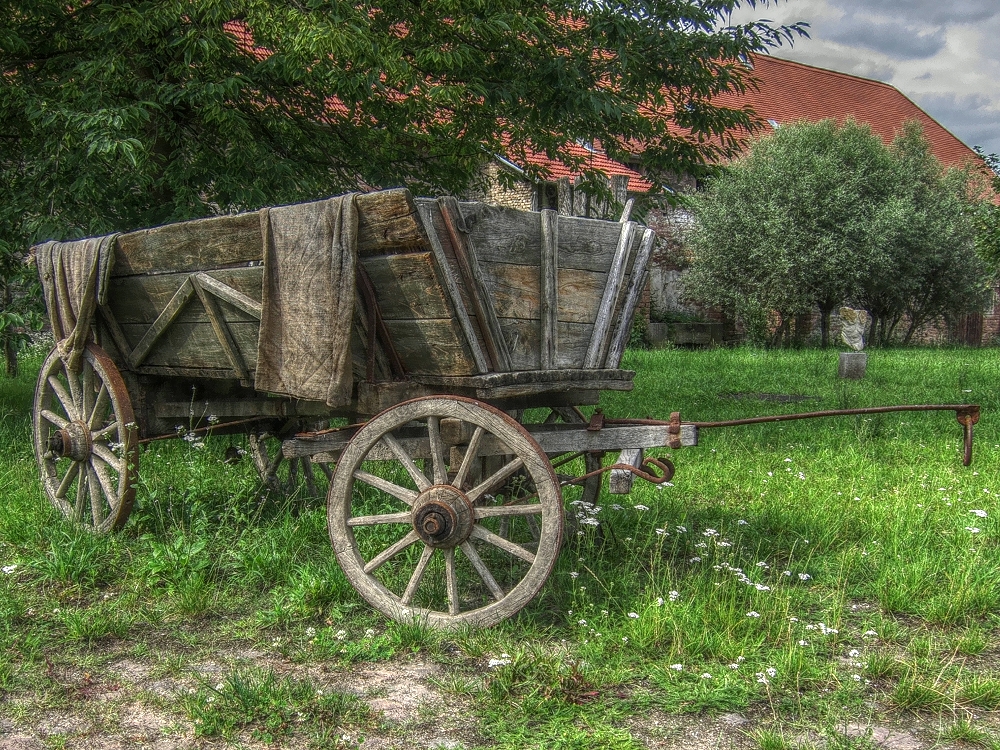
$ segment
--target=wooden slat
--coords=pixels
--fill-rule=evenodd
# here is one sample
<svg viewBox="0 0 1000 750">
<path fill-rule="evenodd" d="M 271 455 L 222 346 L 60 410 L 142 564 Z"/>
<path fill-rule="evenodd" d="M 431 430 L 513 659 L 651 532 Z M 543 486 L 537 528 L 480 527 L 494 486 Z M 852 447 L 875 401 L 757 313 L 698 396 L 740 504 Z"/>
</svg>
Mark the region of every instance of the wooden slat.
<svg viewBox="0 0 1000 750">
<path fill-rule="evenodd" d="M 360 261 L 367 272 L 375 289 L 380 311 L 384 320 L 403 319 L 437 319 L 451 317 L 452 311 L 446 299 L 441 283 L 436 276 L 432 253 L 426 252 L 367 257 Z"/>
<path fill-rule="evenodd" d="M 538 321 L 541 316 L 540 266 L 489 263 L 481 265 L 487 286 L 491 289 L 499 319 L 511 318 Z M 558 271 L 558 295 L 556 316 L 558 322 L 594 323 L 608 276 L 601 273 L 560 267 Z"/>
<path fill-rule="evenodd" d="M 527 226 L 524 212 L 474 203 L 461 203 L 463 214 L 481 263 L 508 263 L 540 266 L 540 235 L 535 227 Z M 615 222 L 559 215 L 559 243 L 558 250 L 560 274 L 566 269 L 577 269 L 606 273 L 611 266 L 621 227 Z"/>
<path fill-rule="evenodd" d="M 619 304 L 631 254 L 633 236 L 637 223 L 629 221 L 621 225 L 621 233 L 613 262 L 609 271 L 605 292 L 599 307 L 589 347 L 583 365 L 587 368 L 597 368 L 603 366 L 609 346 L 615 314 Z"/>
<path fill-rule="evenodd" d="M 653 230 L 648 228 L 644 230 L 640 246 L 633 267 L 628 291 L 617 322 L 617 327 L 613 336 L 606 360 L 605 367 L 618 367 L 630 337 L 633 319 L 644 289 L 648 275 L 649 262 L 655 241 L 655 234 Z"/>
<path fill-rule="evenodd" d="M 540 338 L 537 320 L 501 319 L 500 323 L 510 348 L 515 370 L 540 369 Z M 592 337 L 593 325 L 557 321 L 557 334 L 560 345 L 557 351 L 556 368 L 583 368 L 589 344 Z"/>
<path fill-rule="evenodd" d="M 498 371 L 508 371 L 512 369 L 510 355 L 498 321 L 492 294 L 485 282 L 482 270 L 475 247 L 468 234 L 458 201 L 450 196 L 438 200 L 441 215 L 453 246 L 461 275 L 474 305 L 475 311 L 493 367 Z"/>
<path fill-rule="evenodd" d="M 539 323 L 540 331 L 540 361 L 542 369 L 551 369 L 557 360 L 557 332 L 556 328 L 559 297 L 558 278 L 558 215 L 554 211 L 546 210 L 541 212 L 541 252 L 539 305 L 540 309 Z"/>
<path fill-rule="evenodd" d="M 463 333 L 457 322 L 452 319 L 434 320 L 387 320 L 385 323 L 398 354 L 407 372 L 417 374 L 471 375 L 476 373 L 475 364 L 465 343 Z"/>
<path fill-rule="evenodd" d="M 167 225 L 124 234 L 118 237 L 112 277 L 142 274 L 199 271 L 260 261 L 262 257 L 262 245 L 258 213 L 252 213 L 215 217 Z"/>
<path fill-rule="evenodd" d="M 475 370 L 481 373 L 489 372 L 489 364 L 463 302 L 457 282 L 450 267 L 440 240 L 434 228 L 433 207 L 425 204 L 419 207 L 420 212 L 436 264 L 439 278 L 444 282 L 444 288 L 453 307 L 455 315 L 465 336 L 465 341 L 471 353 Z M 410 372 L 418 372 L 411 368 Z"/>
<path fill-rule="evenodd" d="M 123 363 L 128 367 L 129 358 L 132 348 L 109 306 L 105 305 L 100 305 L 97 309 L 101 319 L 113 342 L 115 347 L 120 355 L 118 359 L 119 367 Z"/>
<path fill-rule="evenodd" d="M 179 286 L 191 274 L 180 273 L 134 276 L 112 279 L 108 295 L 108 306 L 120 324 L 135 323 L 151 324 L 167 304 Z M 216 282 L 232 289 L 240 296 L 233 295 L 233 303 L 227 300 L 222 308 L 226 319 L 235 321 L 258 319 L 262 286 L 262 266 L 212 270 L 202 274 L 213 279 L 207 286 Z M 183 308 L 176 322 L 208 322 L 203 310 L 200 305 L 191 305 Z"/>
<path fill-rule="evenodd" d="M 426 249 L 428 240 L 410 191 L 404 188 L 362 194 L 357 197 L 357 205 L 359 213 L 358 242 L 359 256 L 384 255 L 391 249 Z"/>
<path fill-rule="evenodd" d="M 216 299 L 202 287 L 201 278 L 205 274 L 195 274 L 190 277 L 190 281 L 208 315 L 211 325 L 219 343 L 230 362 L 237 377 L 242 385 L 246 387 L 252 387 L 252 382 L 249 378 L 249 372 L 228 325 L 222 316 Z"/>
<path fill-rule="evenodd" d="M 209 292 L 216 297 L 260 320 L 262 312 L 262 304 L 222 282 L 205 273 L 199 273 L 195 277 L 199 287 Z"/>
<path fill-rule="evenodd" d="M 233 376 L 232 364 L 220 344 L 211 323 L 175 323 L 166 328 L 136 367 L 145 366 L 219 369 L 227 370 L 230 380 Z M 241 353 L 249 371 L 255 369 L 259 328 L 258 321 L 244 322 L 231 322 L 227 324 L 236 346 Z M 147 325 L 128 324 L 121 326 L 127 340 L 134 341 L 141 338 L 147 330 Z"/>
<path fill-rule="evenodd" d="M 177 316 L 181 309 L 194 294 L 194 287 L 188 277 L 179 287 L 163 310 L 146 332 L 128 357 L 129 364 L 134 368 L 139 366 L 143 362 L 155 343 L 164 333 Z"/>
</svg>

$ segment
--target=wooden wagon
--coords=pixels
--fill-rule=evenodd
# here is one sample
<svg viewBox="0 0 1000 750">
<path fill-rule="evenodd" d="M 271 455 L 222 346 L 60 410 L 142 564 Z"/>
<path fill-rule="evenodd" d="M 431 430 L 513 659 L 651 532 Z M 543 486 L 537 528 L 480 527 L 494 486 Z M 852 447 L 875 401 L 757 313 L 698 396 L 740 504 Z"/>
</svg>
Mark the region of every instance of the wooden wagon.
<svg viewBox="0 0 1000 750">
<path fill-rule="evenodd" d="M 330 540 L 342 568 L 361 596 L 389 617 L 445 627 L 492 624 L 519 610 L 538 592 L 554 565 L 563 534 L 565 478 L 552 465 L 575 455 L 588 472 L 599 471 L 603 451 L 624 451 L 631 465 L 641 466 L 641 448 L 679 444 L 679 424 L 609 425 L 585 421 L 577 406 L 597 403 L 601 390 L 630 390 L 633 373 L 618 369 L 646 277 L 654 233 L 623 216 L 619 222 L 511 210 L 448 199 L 417 199 L 400 189 L 347 197 L 357 222 L 346 259 L 354 259 L 346 317 L 329 324 L 349 328 L 348 392 L 338 403 L 259 389 L 260 354 L 276 267 L 269 269 L 267 217 L 260 211 L 169 225 L 105 238 L 89 266 L 72 267 L 71 247 L 54 245 L 38 255 L 54 327 L 67 337 L 48 357 L 39 376 L 34 409 L 34 445 L 46 496 L 68 517 L 99 532 L 122 526 L 134 502 L 141 442 L 179 434 L 246 432 L 257 469 L 272 488 L 300 485 L 313 492 L 326 474 Z M 93 311 L 57 301 L 60 283 L 87 275 Z M 583 478 L 577 509 L 595 501 L 600 477 Z M 547 408 L 542 424 L 522 424 L 522 409 Z M 331 417 L 346 417 L 350 426 L 321 429 Z M 76 325 L 75 360 L 65 319 Z M 305 335 L 288 329 L 286 341 Z"/>
</svg>

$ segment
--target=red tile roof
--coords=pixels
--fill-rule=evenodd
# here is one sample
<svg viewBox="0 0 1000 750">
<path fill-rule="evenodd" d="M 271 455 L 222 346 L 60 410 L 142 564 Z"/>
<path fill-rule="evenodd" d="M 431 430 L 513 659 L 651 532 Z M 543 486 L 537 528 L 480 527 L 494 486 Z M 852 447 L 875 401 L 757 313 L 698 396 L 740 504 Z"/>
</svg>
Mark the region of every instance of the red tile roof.
<svg viewBox="0 0 1000 750">
<path fill-rule="evenodd" d="M 527 152 L 527 162 L 536 167 L 544 168 L 548 173 L 547 179 L 553 181 L 566 177 L 573 179 L 581 174 L 583 169 L 591 169 L 601 171 L 609 177 L 616 176 L 626 176 L 630 178 L 628 185 L 629 192 L 649 192 L 654 185 L 637 171 L 610 159 L 600 147 L 588 148 L 578 144 L 571 144 L 567 150 L 572 157 L 582 157 L 584 161 L 581 170 L 572 170 L 561 162 L 549 159 L 543 154 Z M 505 155 L 518 166 L 523 166 L 519 159 Z"/>
<path fill-rule="evenodd" d="M 923 111 L 900 91 L 888 84 L 764 55 L 756 55 L 752 57 L 753 75 L 758 80 L 758 88 L 738 97 L 728 97 L 727 103 L 738 101 L 753 108 L 763 120 L 772 120 L 780 125 L 802 120 L 816 122 L 825 119 L 833 119 L 842 122 L 849 118 L 868 125 L 888 144 L 901 129 L 906 121 L 916 119 L 923 125 L 924 133 L 935 155 L 944 166 L 960 166 L 969 160 L 980 161 L 975 152 Z"/>
</svg>

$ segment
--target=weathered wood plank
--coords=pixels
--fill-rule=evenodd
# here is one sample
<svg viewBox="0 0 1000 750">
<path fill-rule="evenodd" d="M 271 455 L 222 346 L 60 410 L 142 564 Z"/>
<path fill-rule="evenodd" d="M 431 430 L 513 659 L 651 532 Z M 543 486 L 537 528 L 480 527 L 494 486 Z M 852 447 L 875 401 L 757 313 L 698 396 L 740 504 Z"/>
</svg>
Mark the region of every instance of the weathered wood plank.
<svg viewBox="0 0 1000 750">
<path fill-rule="evenodd" d="M 118 238 L 115 266 L 111 275 L 116 277 L 144 274 L 198 271 L 260 263 L 263 253 L 259 213 L 251 212 L 237 215 L 214 217 L 156 227 L 123 234 Z M 383 254 L 390 248 L 426 247 L 427 240 L 410 193 L 405 188 L 358 195 L 357 203 L 359 213 L 358 250 L 360 255 Z"/>
<path fill-rule="evenodd" d="M 540 233 L 537 226 L 525 218 L 538 215 L 476 203 L 461 203 L 462 210 L 481 263 L 509 263 L 540 266 Z M 606 273 L 611 265 L 620 233 L 620 226 L 615 222 L 559 215 L 559 272 L 569 268 Z"/>
<path fill-rule="evenodd" d="M 619 309 L 625 278 L 632 255 L 633 239 L 637 223 L 629 221 L 621 225 L 621 233 L 613 262 L 609 270 L 607 283 L 594 325 L 591 341 L 583 365 L 588 368 L 602 367 L 607 355 L 613 326 L 615 321 L 615 313 Z"/>
<path fill-rule="evenodd" d="M 210 323 L 215 334 L 219 345 L 228 358 L 236 376 L 244 387 L 252 387 L 252 382 L 249 378 L 249 371 L 230 330 L 220 311 L 218 302 L 215 297 L 204 289 L 199 277 L 204 276 L 203 274 L 193 274 L 189 280 L 193 287 L 208 316 Z"/>
<path fill-rule="evenodd" d="M 630 337 L 634 315 L 642 295 L 648 275 L 649 263 L 655 240 L 655 234 L 651 228 L 644 231 L 632 270 L 628 285 L 628 291 L 618 317 L 617 324 L 605 362 L 606 367 L 617 367 L 621 360 Z"/>
<path fill-rule="evenodd" d="M 243 398 L 236 400 L 214 399 L 195 401 L 194 406 L 199 414 L 219 416 L 221 420 L 261 417 L 325 416 L 330 414 L 330 408 L 321 402 L 300 401 L 262 396 L 255 398 Z M 155 417 L 165 419 L 190 417 L 192 401 L 157 401 L 153 407 Z"/>
<path fill-rule="evenodd" d="M 428 252 L 366 257 L 361 261 L 373 284 L 381 313 L 385 320 L 402 319 L 437 319 L 451 317 L 452 312 L 436 274 L 432 254 Z"/>
<path fill-rule="evenodd" d="M 502 318 L 500 322 L 510 350 L 515 370 L 528 370 L 541 369 L 539 353 L 540 349 L 540 339 L 537 320 L 507 319 Z M 584 324 L 558 321 L 557 326 L 557 334 L 559 343 L 555 368 L 582 368 L 593 329 L 593 324 Z"/>
<path fill-rule="evenodd" d="M 390 320 L 384 321 L 407 372 L 415 374 L 458 375 L 471 375 L 476 373 L 474 361 L 465 343 L 463 333 L 457 322 L 451 319 L 433 320 Z"/>
<path fill-rule="evenodd" d="M 416 381 L 423 384 L 439 386 L 443 388 L 455 388 L 486 389 L 506 386 L 531 384 L 554 385 L 571 384 L 575 387 L 590 388 L 598 387 L 595 383 L 606 381 L 614 381 L 631 382 L 635 375 L 635 371 L 614 369 L 596 370 L 564 369 L 541 370 L 537 369 L 503 373 L 493 373 L 463 377 L 450 377 L 427 375 L 415 377 Z"/>
<path fill-rule="evenodd" d="M 200 287 L 213 295 L 259 320 L 262 313 L 262 303 L 222 282 L 207 273 L 197 273 L 194 278 Z"/>
<path fill-rule="evenodd" d="M 621 495 L 630 494 L 636 475 L 629 471 L 621 469 L 614 469 L 610 472 L 609 487 L 610 494 Z M 620 453 L 615 463 L 629 465 L 639 468 L 642 464 L 643 458 L 643 448 L 629 448 Z"/>
<path fill-rule="evenodd" d="M 167 225 L 123 234 L 118 237 L 112 277 L 142 274 L 205 270 L 229 266 L 246 265 L 251 262 L 259 263 L 262 257 L 262 244 L 258 214 L 254 212 L 236 215 L 215 217 Z"/>
<path fill-rule="evenodd" d="M 357 204 L 359 212 L 358 251 L 361 257 L 386 254 L 390 248 L 427 249 L 428 241 L 412 196 L 409 190 L 401 188 L 364 194 L 357 196 Z"/>
<path fill-rule="evenodd" d="M 465 337 L 465 344 L 472 357 L 469 363 L 477 372 L 484 373 L 489 371 L 489 363 L 483 350 L 476 331 L 463 302 L 460 289 L 450 266 L 443 247 L 434 227 L 433 205 L 421 204 L 419 210 L 437 267 L 438 276 L 444 283 L 444 289 L 453 308 L 461 330 Z M 419 372 L 414 369 L 410 372 Z"/>
<path fill-rule="evenodd" d="M 230 380 L 234 378 L 231 364 L 218 340 L 211 323 L 175 323 L 165 328 L 157 338 L 134 367 L 142 365 L 169 367 L 223 369 Z M 259 322 L 229 322 L 228 326 L 234 341 L 246 364 L 248 371 L 256 368 L 257 341 Z M 128 341 L 144 340 L 149 327 L 139 324 L 126 324 L 121 327 Z"/>
<path fill-rule="evenodd" d="M 473 305 L 480 332 L 494 369 L 501 371 L 511 371 L 510 355 L 500 328 L 491 290 L 487 285 L 475 247 L 468 234 L 458 201 L 452 197 L 438 198 L 440 214 L 451 242 L 464 285 Z"/>
<path fill-rule="evenodd" d="M 557 197 L 558 213 L 561 215 L 571 216 L 573 213 L 573 206 L 572 187 L 569 177 L 564 177 L 557 180 Z"/>
<path fill-rule="evenodd" d="M 559 302 L 558 269 L 558 214 L 550 210 L 541 211 L 541 252 L 539 310 L 540 342 L 540 360 L 542 369 L 551 369 L 557 360 L 557 332 L 556 327 Z"/>
<path fill-rule="evenodd" d="M 152 323 L 162 311 L 178 288 L 190 274 L 183 273 L 137 276 L 112 279 L 109 289 L 108 306 L 120 323 Z M 262 285 L 262 266 L 212 270 L 204 274 L 220 284 L 230 288 L 243 297 L 249 299 L 259 311 Z M 197 304 L 183 308 L 176 322 L 207 322 L 203 311 Z M 222 309 L 225 314 L 232 313 L 233 320 L 244 320 L 259 319 L 259 312 L 255 315 L 251 312 L 240 309 L 229 309 L 230 300 L 226 300 L 227 304 Z"/>
<path fill-rule="evenodd" d="M 189 278 L 185 279 L 156 319 L 146 330 L 134 348 L 128 355 L 129 364 L 134 368 L 141 364 L 157 341 L 174 321 L 181 309 L 191 298 L 194 294 L 194 288 Z M 124 329 L 128 338 L 128 331 Z"/>
<path fill-rule="evenodd" d="M 538 321 L 541 317 L 540 267 L 491 263 L 482 265 L 486 285 L 491 291 L 499 319 L 514 318 Z M 558 270 L 558 296 L 556 312 L 556 319 L 563 322 L 594 323 L 606 283 L 606 274 L 563 268 Z"/>
</svg>

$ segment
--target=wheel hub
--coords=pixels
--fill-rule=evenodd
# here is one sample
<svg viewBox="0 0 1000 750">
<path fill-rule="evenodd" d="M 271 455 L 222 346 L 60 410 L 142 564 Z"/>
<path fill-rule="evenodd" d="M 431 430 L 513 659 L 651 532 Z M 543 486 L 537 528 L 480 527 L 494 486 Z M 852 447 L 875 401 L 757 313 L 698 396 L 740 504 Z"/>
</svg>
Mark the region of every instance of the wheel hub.
<svg viewBox="0 0 1000 750">
<path fill-rule="evenodd" d="M 443 548 L 458 546 L 468 538 L 475 523 L 473 506 L 464 494 L 453 486 L 438 485 L 429 488 L 420 494 L 414 503 L 411 518 L 414 529 L 426 545 Z"/>
<path fill-rule="evenodd" d="M 81 421 L 75 421 L 69 423 L 63 428 L 51 433 L 48 439 L 48 448 L 56 457 L 68 457 L 75 461 L 84 461 L 91 455 L 93 446 L 89 427 Z"/>
</svg>

